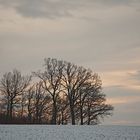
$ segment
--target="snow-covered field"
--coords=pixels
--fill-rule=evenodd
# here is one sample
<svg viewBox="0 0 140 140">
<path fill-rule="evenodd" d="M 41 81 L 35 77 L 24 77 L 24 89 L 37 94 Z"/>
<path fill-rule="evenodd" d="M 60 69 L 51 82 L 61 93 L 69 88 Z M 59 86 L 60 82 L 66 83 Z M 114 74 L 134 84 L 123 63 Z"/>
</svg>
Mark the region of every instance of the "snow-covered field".
<svg viewBox="0 0 140 140">
<path fill-rule="evenodd" d="M 62 126 L 63 125 L 58 126 L 38 125 L 0 125 L 0 140 L 140 140 L 140 127 L 136 127 L 120 126 L 70 126 L 72 125 Z"/>
</svg>

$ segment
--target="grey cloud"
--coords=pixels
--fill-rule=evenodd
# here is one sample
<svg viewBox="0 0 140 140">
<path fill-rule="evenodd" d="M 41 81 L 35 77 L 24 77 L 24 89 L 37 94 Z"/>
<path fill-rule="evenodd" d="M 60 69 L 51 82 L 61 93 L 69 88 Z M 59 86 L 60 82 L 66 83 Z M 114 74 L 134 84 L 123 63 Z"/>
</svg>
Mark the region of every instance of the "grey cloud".
<svg viewBox="0 0 140 140">
<path fill-rule="evenodd" d="M 136 73 L 128 73 L 130 77 L 130 79 L 132 79 L 137 80 L 139 85 L 140 85 L 140 70 L 137 70 Z"/>
<path fill-rule="evenodd" d="M 110 7 L 110 6 L 125 5 L 129 5 L 134 4 L 140 2 L 137 0 L 105 0 L 107 1 L 101 0 L 63 0 L 0 0 L 0 5 L 3 6 L 13 8 L 17 11 L 17 13 L 25 17 L 42 18 L 42 17 L 46 18 L 50 18 L 65 17 L 73 16 L 73 11 L 78 9 L 82 7 L 83 8 L 88 7 L 86 6 L 91 6 L 94 8 L 95 5 L 105 6 Z"/>
<path fill-rule="evenodd" d="M 97 4 L 98 3 L 99 3 L 103 5 L 113 6 L 120 5 L 129 5 L 134 4 L 139 2 L 139 0 L 95 0 Z M 91 0 L 91 1 L 92 1 L 93 0 Z"/>
<path fill-rule="evenodd" d="M 140 8 L 139 8 L 135 10 L 138 12 L 140 12 Z"/>
<path fill-rule="evenodd" d="M 16 7 L 16 9 L 21 15 L 29 17 L 44 17 L 53 18 L 67 16 L 71 16 L 70 12 L 69 11 L 71 8 L 72 7 L 71 4 L 58 2 L 54 2 L 42 0 L 40 1 L 34 0 L 36 1 L 29 1 L 27 0 L 23 2 L 24 3 Z"/>
<path fill-rule="evenodd" d="M 0 54 L 2 54 L 4 49 L 4 48 L 0 46 Z"/>
<path fill-rule="evenodd" d="M 36 18 L 37 17 L 41 18 L 42 17 L 53 18 L 67 16 L 72 16 L 71 12 L 69 11 L 76 9 L 82 5 L 83 4 L 82 0 L 81 2 L 78 0 L 74 1 L 56 0 L 23 0 L 25 1 L 19 0 L 11 0 L 13 1 L 5 0 L 0 0 L 0 5 L 7 7 L 13 8 L 21 15 L 27 17 L 32 17 Z"/>
</svg>

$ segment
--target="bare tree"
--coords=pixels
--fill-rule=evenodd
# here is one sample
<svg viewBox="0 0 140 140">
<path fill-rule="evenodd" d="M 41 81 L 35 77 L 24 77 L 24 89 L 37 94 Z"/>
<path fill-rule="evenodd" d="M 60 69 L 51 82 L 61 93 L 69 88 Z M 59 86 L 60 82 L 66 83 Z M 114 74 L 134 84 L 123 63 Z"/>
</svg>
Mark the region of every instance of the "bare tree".
<svg viewBox="0 0 140 140">
<path fill-rule="evenodd" d="M 40 83 L 35 84 L 34 89 L 34 107 L 35 121 L 37 123 L 42 123 L 42 121 L 44 110 L 45 112 L 47 108 L 48 110 L 48 105 L 50 102 L 50 96 L 47 94 L 46 93 L 43 87 L 42 86 L 42 82 L 38 82 Z"/>
<path fill-rule="evenodd" d="M 62 80 L 63 80 L 63 85 L 65 89 L 66 96 L 68 97 L 70 110 L 71 116 L 71 120 L 73 125 L 75 125 L 76 122 L 75 121 L 76 117 L 75 119 L 75 109 L 76 103 L 79 97 L 79 92 L 78 92 L 79 90 L 86 81 L 90 79 L 91 75 L 91 71 L 86 69 L 82 67 L 79 67 L 74 64 L 68 62 L 64 62 L 65 67 L 64 68 Z"/>
<path fill-rule="evenodd" d="M 61 61 L 57 61 L 56 59 L 52 59 L 48 58 L 49 59 L 45 59 L 45 71 L 41 73 L 42 72 L 38 72 L 34 73 L 36 76 L 40 78 L 41 81 L 42 79 L 43 84 L 43 88 L 49 93 L 52 100 L 52 115 L 51 124 L 56 124 L 57 114 L 58 110 L 57 112 L 57 100 L 59 96 L 59 94 L 61 91 L 61 81 L 63 66 Z"/>
<path fill-rule="evenodd" d="M 67 95 L 66 97 L 63 93 L 63 95 L 59 96 L 59 98 L 57 102 L 58 109 L 57 124 L 67 124 L 70 117 L 69 109 L 68 105 L 69 107 L 68 100 Z"/>
<path fill-rule="evenodd" d="M 93 77 L 92 84 L 91 82 L 91 87 L 86 89 L 87 94 L 84 102 L 84 110 L 83 114 L 84 118 L 83 124 L 88 124 L 88 125 L 92 124 L 96 124 L 100 123 L 100 119 L 105 117 L 106 116 L 112 115 L 112 112 L 114 108 L 110 105 L 105 103 L 106 99 L 106 98 L 105 94 L 102 93 L 102 89 L 101 85 L 102 85 L 101 81 L 98 75 L 96 73 Z"/>
<path fill-rule="evenodd" d="M 7 117 L 10 119 L 12 119 L 13 111 L 14 107 L 19 101 L 19 97 L 25 90 L 28 86 L 31 79 L 31 77 L 27 76 L 22 76 L 20 72 L 17 70 L 13 70 L 13 72 L 9 72 L 3 75 L 3 76 L 0 83 L 0 89 L 6 102 L 7 109 L 6 113 L 7 111 Z"/>
<path fill-rule="evenodd" d="M 34 92 L 33 87 L 35 86 L 32 86 L 27 90 L 26 95 L 26 100 L 27 112 L 28 122 L 32 123 L 33 121 L 34 105 L 33 104 L 34 96 Z"/>
<path fill-rule="evenodd" d="M 48 58 L 49 59 L 45 59 L 45 63 L 44 66 L 45 70 L 43 71 L 33 72 L 34 76 L 38 78 L 39 82 L 35 82 L 35 85 L 30 84 L 31 77 L 27 76 L 22 76 L 20 72 L 16 70 L 15 71 L 4 74 L 0 82 L 0 109 L 1 113 L 0 116 L 5 121 L 4 117 L 7 116 L 8 122 L 12 122 L 15 119 L 22 123 L 24 120 L 30 123 L 36 123 L 59 124 L 66 124 L 70 122 L 74 125 L 79 124 L 83 125 L 86 124 L 90 125 L 91 124 L 98 124 L 103 118 L 107 116 L 112 115 L 113 107 L 106 103 L 106 96 L 102 92 L 102 82 L 98 74 L 94 73 L 90 69 L 86 69 L 83 67 L 78 66 L 72 63 L 60 60 Z"/>
<path fill-rule="evenodd" d="M 88 100 L 87 102 L 88 98 L 92 96 L 93 97 L 92 100 L 92 102 L 94 98 L 96 102 L 97 97 L 100 98 L 99 92 L 100 93 L 102 88 L 101 87 L 102 84 L 100 78 L 99 80 L 99 76 L 96 74 L 91 74 L 89 79 L 84 82 L 81 87 L 80 87 L 78 92 L 79 96 L 77 100 L 77 119 L 81 118 L 80 119 L 80 124 L 82 125 L 84 124 L 84 120 L 86 116 L 87 118 L 86 113 L 87 113 L 86 106 L 88 102 Z"/>
</svg>

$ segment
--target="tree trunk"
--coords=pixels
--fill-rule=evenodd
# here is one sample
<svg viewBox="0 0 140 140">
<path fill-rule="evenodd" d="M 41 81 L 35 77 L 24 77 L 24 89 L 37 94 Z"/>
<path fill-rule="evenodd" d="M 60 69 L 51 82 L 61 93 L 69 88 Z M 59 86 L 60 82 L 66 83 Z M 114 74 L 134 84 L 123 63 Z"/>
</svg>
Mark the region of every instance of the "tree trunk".
<svg viewBox="0 0 140 140">
<path fill-rule="evenodd" d="M 39 123 L 42 123 L 42 106 L 39 112 Z"/>
<path fill-rule="evenodd" d="M 51 124 L 55 124 L 54 125 L 56 124 L 57 114 L 57 110 L 56 101 L 53 102 L 52 117 Z"/>
<path fill-rule="evenodd" d="M 70 103 L 70 107 L 71 117 L 72 125 L 75 125 L 75 119 L 74 106 L 71 101 Z"/>
<path fill-rule="evenodd" d="M 13 100 L 11 98 L 10 103 L 10 112 L 9 115 L 11 121 L 12 119 L 13 107 Z"/>
<path fill-rule="evenodd" d="M 32 117 L 31 113 L 28 113 L 28 120 L 30 124 L 32 121 Z"/>
<path fill-rule="evenodd" d="M 10 116 L 10 102 L 8 97 L 8 101 L 7 101 L 7 120 L 9 119 L 9 116 Z M 9 97 L 9 96 L 8 96 Z"/>
<path fill-rule="evenodd" d="M 83 109 L 81 105 L 80 110 L 80 115 L 81 125 L 83 125 Z"/>
<path fill-rule="evenodd" d="M 36 112 L 35 116 L 36 114 L 35 121 L 37 124 L 39 121 L 39 108 L 37 104 L 36 108 Z"/>
<path fill-rule="evenodd" d="M 24 107 L 23 103 L 22 102 L 21 111 L 21 119 L 23 117 Z"/>
<path fill-rule="evenodd" d="M 64 114 L 62 109 L 61 114 L 61 123 L 63 126 L 64 122 Z"/>
<path fill-rule="evenodd" d="M 90 120 L 91 122 L 90 115 L 90 107 L 88 107 L 88 119 L 87 124 L 90 125 Z"/>
</svg>

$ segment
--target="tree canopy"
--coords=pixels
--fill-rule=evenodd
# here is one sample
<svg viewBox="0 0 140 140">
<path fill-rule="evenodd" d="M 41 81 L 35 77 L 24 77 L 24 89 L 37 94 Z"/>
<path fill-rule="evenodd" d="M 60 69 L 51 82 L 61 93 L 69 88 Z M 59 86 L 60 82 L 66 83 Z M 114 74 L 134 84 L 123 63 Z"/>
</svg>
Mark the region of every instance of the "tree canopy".
<svg viewBox="0 0 140 140">
<path fill-rule="evenodd" d="M 24 123 L 59 124 L 68 124 L 70 123 L 74 125 L 77 124 L 86 125 L 96 124 L 100 123 L 104 117 L 112 115 L 113 106 L 106 103 L 106 97 L 102 90 L 102 82 L 98 74 L 89 69 L 87 69 L 81 66 L 78 66 L 72 63 L 61 60 L 50 58 L 48 58 L 43 61 L 45 62 L 42 70 L 35 72 L 30 76 L 22 76 L 21 72 L 17 70 L 4 74 L 0 81 L 0 123 Z M 31 76 L 35 77 L 38 79 L 38 82 L 31 80 Z"/>
</svg>

